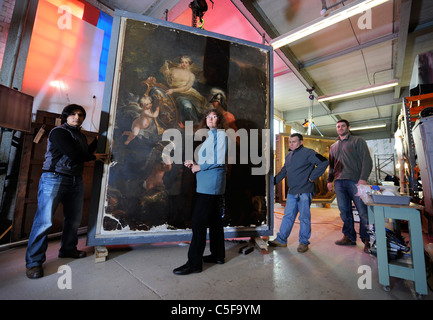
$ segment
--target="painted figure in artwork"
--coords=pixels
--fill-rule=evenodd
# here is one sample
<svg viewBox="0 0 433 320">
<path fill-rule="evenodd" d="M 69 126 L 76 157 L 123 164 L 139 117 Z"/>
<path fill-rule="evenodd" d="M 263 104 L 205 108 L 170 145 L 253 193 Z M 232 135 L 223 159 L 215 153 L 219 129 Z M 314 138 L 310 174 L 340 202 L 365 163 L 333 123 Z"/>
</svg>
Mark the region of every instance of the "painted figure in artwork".
<svg viewBox="0 0 433 320">
<path fill-rule="evenodd" d="M 152 99 L 148 96 L 143 96 L 139 101 L 141 108 L 142 106 L 142 111 L 139 117 L 134 120 L 131 127 L 131 131 L 124 131 L 122 135 L 127 135 L 128 137 L 126 141 L 125 140 L 125 145 L 127 145 L 135 138 L 140 134 L 141 130 L 145 130 L 150 127 L 154 119 L 158 117 L 159 113 L 159 107 L 157 107 L 155 111 L 152 111 Z"/>
<path fill-rule="evenodd" d="M 221 90 L 217 88 L 213 88 L 212 87 L 211 92 L 212 97 L 210 101 L 211 105 L 222 113 L 225 120 L 229 128 L 231 128 L 236 131 L 238 130 L 238 129 L 235 122 L 236 120 L 234 116 L 231 112 L 227 111 L 227 101 L 226 94 Z"/>
<path fill-rule="evenodd" d="M 170 88 L 167 92 L 167 94 L 172 95 L 175 99 L 179 109 L 180 121 L 183 126 L 187 120 L 192 121 L 196 124 L 200 121 L 202 113 L 206 105 L 206 100 L 193 86 L 196 80 L 196 76 L 199 72 L 197 68 L 192 64 L 192 59 L 188 56 L 181 56 L 179 64 L 166 60 L 161 69 L 160 70 L 164 76 L 168 85 Z"/>
</svg>

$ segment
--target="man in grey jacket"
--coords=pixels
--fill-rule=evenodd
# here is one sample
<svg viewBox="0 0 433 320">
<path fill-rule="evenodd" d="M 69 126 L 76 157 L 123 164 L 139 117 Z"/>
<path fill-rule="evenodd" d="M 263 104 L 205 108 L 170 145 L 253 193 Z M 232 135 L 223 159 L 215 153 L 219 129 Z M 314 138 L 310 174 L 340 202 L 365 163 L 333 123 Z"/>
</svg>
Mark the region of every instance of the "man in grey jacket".
<svg viewBox="0 0 433 320">
<path fill-rule="evenodd" d="M 286 247 L 288 238 L 291 232 L 296 217 L 299 211 L 300 230 L 299 235 L 299 245 L 297 251 L 302 253 L 308 250 L 309 241 L 311 234 L 311 218 L 310 207 L 314 190 L 314 181 L 324 173 L 328 165 L 328 160 L 324 157 L 313 150 L 303 146 L 303 137 L 300 133 L 290 134 L 289 141 L 289 147 L 291 152 L 286 156 L 284 166 L 274 178 L 274 184 L 279 183 L 285 176 L 289 188 L 283 218 L 279 232 L 274 240 L 268 242 L 269 246 L 280 247 Z"/>
<path fill-rule="evenodd" d="M 329 169 L 328 182 L 327 186 L 329 191 L 335 190 L 341 218 L 343 222 L 343 229 L 342 227 L 343 238 L 334 243 L 338 245 L 356 245 L 356 232 L 354 226 L 352 207 L 352 201 L 353 201 L 359 213 L 360 221 L 359 235 L 364 244 L 364 251 L 368 253 L 369 247 L 369 237 L 367 233 L 368 217 L 367 208 L 359 196 L 357 196 L 357 184 L 366 185 L 368 177 L 372 169 L 372 160 L 366 143 L 362 138 L 354 136 L 350 134 L 350 126 L 348 120 L 339 120 L 336 125 L 338 137 L 337 141 L 331 146 L 329 156 Z"/>
</svg>

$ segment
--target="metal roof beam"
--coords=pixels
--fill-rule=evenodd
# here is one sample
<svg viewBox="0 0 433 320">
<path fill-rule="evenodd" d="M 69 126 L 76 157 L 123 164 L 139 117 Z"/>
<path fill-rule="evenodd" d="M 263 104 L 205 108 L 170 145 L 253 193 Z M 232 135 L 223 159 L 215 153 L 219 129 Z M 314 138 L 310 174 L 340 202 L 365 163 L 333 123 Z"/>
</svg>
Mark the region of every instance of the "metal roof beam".
<svg viewBox="0 0 433 320">
<path fill-rule="evenodd" d="M 280 35 L 267 16 L 260 8 L 255 1 L 237 0 L 232 0 L 232 2 L 245 17 L 247 17 L 245 10 L 249 12 L 249 15 L 256 21 L 269 37 L 273 39 Z M 314 93 L 318 96 L 322 95 L 323 93 L 314 82 L 309 74 L 304 70 L 300 70 L 299 63 L 290 49 L 286 46 L 275 51 L 303 85 L 304 85 L 306 89 L 310 89 L 314 88 Z M 331 114 L 331 111 L 327 103 L 321 102 L 320 104 L 325 111 L 337 122 L 338 118 Z M 251 20 L 251 18 L 247 18 L 250 23 L 254 24 Z"/>
<path fill-rule="evenodd" d="M 400 10 L 399 15 L 400 13 L 400 22 L 398 34 L 398 45 L 396 62 L 394 77 L 400 80 L 399 85 L 394 88 L 394 95 L 395 99 L 400 98 L 401 92 L 401 83 L 402 77 L 405 58 L 406 49 L 407 41 L 410 19 L 412 3 L 412 0 L 401 0 Z"/>
<path fill-rule="evenodd" d="M 352 53 L 375 45 L 394 40 L 394 39 L 398 38 L 399 33 L 392 33 L 381 37 L 361 44 L 329 55 L 313 59 L 300 64 L 299 67 L 300 69 L 305 68 L 340 57 L 344 55 Z"/>
<path fill-rule="evenodd" d="M 399 99 L 394 99 L 393 92 L 387 92 L 389 93 L 375 94 L 375 102 L 371 96 L 367 97 L 362 97 L 357 99 L 345 100 L 338 103 L 333 102 L 332 109 L 332 115 L 336 117 L 344 114 L 362 110 L 374 109 L 397 105 L 400 106 L 402 101 Z M 283 113 L 285 121 L 304 121 L 308 115 L 308 108 L 300 108 L 289 111 L 284 111 Z M 329 114 L 323 111 L 318 105 L 313 105 L 313 114 L 315 119 L 325 116 L 329 116 Z"/>
</svg>

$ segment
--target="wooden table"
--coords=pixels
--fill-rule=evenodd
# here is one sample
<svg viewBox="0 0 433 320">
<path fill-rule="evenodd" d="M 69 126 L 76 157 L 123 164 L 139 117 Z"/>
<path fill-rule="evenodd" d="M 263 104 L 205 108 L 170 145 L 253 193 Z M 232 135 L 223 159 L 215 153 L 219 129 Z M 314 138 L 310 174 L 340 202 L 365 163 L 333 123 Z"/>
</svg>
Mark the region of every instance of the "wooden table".
<svg viewBox="0 0 433 320">
<path fill-rule="evenodd" d="M 424 249 L 422 234 L 420 211 L 424 207 L 411 203 L 408 206 L 383 204 L 373 203 L 371 199 L 363 199 L 364 203 L 368 206 L 368 210 L 369 224 L 375 224 L 379 281 L 384 287 L 386 291 L 390 291 L 389 284 L 390 284 L 389 277 L 391 276 L 403 279 L 414 281 L 415 285 L 415 290 L 419 297 L 428 293 L 427 288 L 427 283 L 425 266 Z M 409 225 L 410 243 L 412 262 L 412 266 L 404 266 L 390 263 L 388 259 L 386 233 L 385 224 L 385 218 L 397 220 L 407 220 Z"/>
</svg>

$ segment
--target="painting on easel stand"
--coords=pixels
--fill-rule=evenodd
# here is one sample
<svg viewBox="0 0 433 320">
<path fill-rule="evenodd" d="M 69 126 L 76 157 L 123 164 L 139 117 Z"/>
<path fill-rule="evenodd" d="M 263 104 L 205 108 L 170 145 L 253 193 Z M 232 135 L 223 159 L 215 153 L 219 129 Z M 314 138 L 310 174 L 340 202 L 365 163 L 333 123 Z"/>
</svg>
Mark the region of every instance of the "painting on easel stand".
<svg viewBox="0 0 433 320">
<path fill-rule="evenodd" d="M 190 239 L 190 221 L 195 195 L 195 175 L 182 164 L 202 141 L 196 130 L 203 113 L 207 108 L 216 107 L 221 110 L 232 133 L 231 146 L 229 154 L 226 192 L 220 203 L 220 210 L 224 220 L 226 237 L 255 236 L 272 234 L 273 194 L 272 141 L 271 137 L 272 113 L 272 49 L 267 46 L 248 42 L 188 27 L 129 13 L 115 11 L 108 70 L 103 109 L 108 114 L 107 121 L 102 121 L 102 130 L 106 130 L 105 152 L 110 153 L 110 160 L 95 179 L 100 179 L 101 184 L 93 190 L 92 218 L 89 222 L 89 245 L 160 242 Z"/>
</svg>

